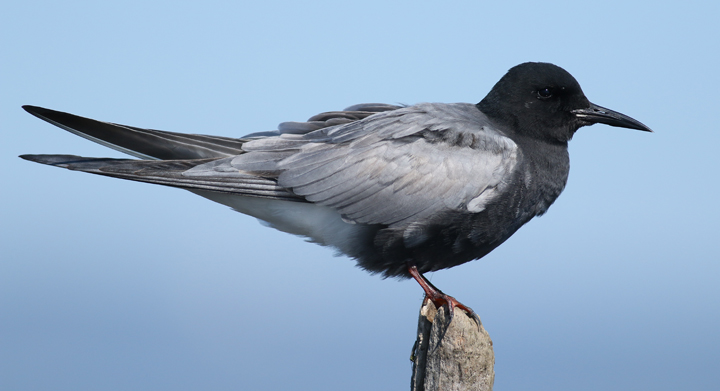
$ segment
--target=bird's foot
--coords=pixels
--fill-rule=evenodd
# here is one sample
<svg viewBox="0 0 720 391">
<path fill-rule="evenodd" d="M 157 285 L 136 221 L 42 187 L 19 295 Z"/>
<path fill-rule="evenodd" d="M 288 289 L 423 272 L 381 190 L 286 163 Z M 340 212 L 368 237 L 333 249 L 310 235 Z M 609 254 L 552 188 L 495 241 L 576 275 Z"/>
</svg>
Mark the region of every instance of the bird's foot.
<svg viewBox="0 0 720 391">
<path fill-rule="evenodd" d="M 444 305 L 447 305 L 450 322 L 448 324 L 452 322 L 454 314 L 454 309 L 458 308 L 466 312 L 476 323 L 478 327 L 481 325 L 481 321 L 478 315 L 469 307 L 463 304 L 453 297 L 444 293 L 427 280 L 417 269 L 415 265 L 407 267 L 410 274 L 420 285 L 423 289 L 426 295 L 425 300 L 430 300 L 438 308 Z"/>
<path fill-rule="evenodd" d="M 445 294 L 441 291 L 437 290 L 430 292 L 426 291 L 426 295 L 425 300 L 431 300 L 436 307 L 439 308 L 446 304 L 451 324 L 454 316 L 454 309 L 458 308 L 466 312 L 468 316 L 472 318 L 479 327 L 481 325 L 481 321 L 476 312 L 469 307 L 463 304 L 453 297 L 449 295 Z"/>
</svg>

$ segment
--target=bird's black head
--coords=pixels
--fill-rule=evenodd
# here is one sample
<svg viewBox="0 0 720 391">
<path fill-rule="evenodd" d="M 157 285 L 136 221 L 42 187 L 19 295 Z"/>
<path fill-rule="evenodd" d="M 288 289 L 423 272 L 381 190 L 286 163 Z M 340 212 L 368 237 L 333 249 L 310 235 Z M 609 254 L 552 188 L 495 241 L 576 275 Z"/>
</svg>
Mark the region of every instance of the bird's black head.
<svg viewBox="0 0 720 391">
<path fill-rule="evenodd" d="M 514 67 L 508 71 L 477 106 L 485 114 L 504 125 L 510 130 L 520 134 L 553 142 L 567 142 L 580 127 L 597 123 L 603 123 L 615 126 L 651 131 L 647 126 L 627 116 L 593 104 L 587 99 L 575 78 L 562 68 L 548 63 L 537 63 L 527 62 Z"/>
</svg>

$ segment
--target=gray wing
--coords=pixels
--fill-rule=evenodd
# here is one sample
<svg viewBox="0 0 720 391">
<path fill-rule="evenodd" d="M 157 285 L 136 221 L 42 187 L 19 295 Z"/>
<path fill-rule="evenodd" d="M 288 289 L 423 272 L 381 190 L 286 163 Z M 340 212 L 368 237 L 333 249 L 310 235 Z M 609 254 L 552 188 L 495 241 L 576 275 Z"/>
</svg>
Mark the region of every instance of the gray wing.
<svg viewBox="0 0 720 391">
<path fill-rule="evenodd" d="M 358 223 L 399 226 L 408 224 L 444 211 L 459 210 L 479 212 L 502 190 L 519 159 L 518 149 L 514 142 L 490 126 L 490 121 L 471 104 L 421 104 L 380 113 L 350 123 L 323 128 L 303 134 L 288 132 L 279 136 L 250 141 L 242 147 L 248 153 L 232 158 L 231 165 L 239 170 L 277 177 L 278 185 L 312 202 L 337 209 L 347 220 Z"/>
<path fill-rule="evenodd" d="M 282 123 L 276 132 L 250 135 L 240 139 L 175 133 L 124 126 L 34 107 L 25 107 L 30 113 L 76 134 L 135 156 L 167 160 L 149 161 L 110 159 L 91 159 L 65 155 L 24 155 L 28 160 L 102 175 L 184 188 L 297 201 L 308 201 L 334 208 L 349 221 L 370 224 L 401 225 L 449 210 L 481 211 L 501 190 L 519 159 L 517 147 L 511 140 L 492 128 L 488 119 L 471 104 L 424 104 L 407 107 L 377 104 L 351 106 L 343 111 L 322 113 L 305 122 Z"/>
</svg>

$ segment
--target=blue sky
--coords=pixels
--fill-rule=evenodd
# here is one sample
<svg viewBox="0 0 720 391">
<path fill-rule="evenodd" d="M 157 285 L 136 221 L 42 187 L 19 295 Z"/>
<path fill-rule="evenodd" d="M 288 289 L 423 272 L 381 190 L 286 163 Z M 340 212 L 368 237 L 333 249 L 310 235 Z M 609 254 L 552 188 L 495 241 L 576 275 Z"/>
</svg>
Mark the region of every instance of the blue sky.
<svg viewBox="0 0 720 391">
<path fill-rule="evenodd" d="M 656 130 L 653 134 L 599 125 L 581 129 L 570 146 L 572 168 L 567 189 L 545 216 L 534 220 L 486 258 L 428 276 L 436 285 L 476 309 L 494 341 L 497 390 L 677 390 L 715 390 L 720 382 L 720 253 L 717 198 L 720 174 L 717 92 L 720 88 L 720 5 L 716 2 L 491 2 L 378 2 L 359 2 L 138 2 L 29 1 L 8 3 L 0 16 L 0 131 L 4 186 L 0 188 L 0 382 L 2 390 L 395 390 L 409 387 L 410 353 L 423 291 L 412 281 L 385 280 L 364 273 L 349 260 L 299 238 L 273 231 L 247 217 L 184 191 L 61 170 L 17 159 L 22 153 L 60 153 L 109 157 L 123 156 L 39 121 L 19 108 L 27 103 L 112 122 L 182 132 L 238 136 L 358 103 L 478 102 L 509 68 L 524 61 L 548 61 L 564 67 L 577 78 L 591 102 L 628 114 Z"/>
</svg>

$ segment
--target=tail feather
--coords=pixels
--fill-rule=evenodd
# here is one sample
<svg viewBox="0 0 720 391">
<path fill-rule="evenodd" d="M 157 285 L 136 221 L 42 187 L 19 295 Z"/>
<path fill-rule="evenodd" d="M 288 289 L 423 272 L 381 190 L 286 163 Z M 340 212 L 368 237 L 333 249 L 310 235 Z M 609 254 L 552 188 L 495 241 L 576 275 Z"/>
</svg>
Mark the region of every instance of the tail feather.
<svg viewBox="0 0 720 391">
<path fill-rule="evenodd" d="M 264 178 L 237 170 L 224 170 L 219 160 L 227 160 L 226 165 L 232 159 L 201 159 L 165 160 L 161 161 L 153 160 L 120 159 L 102 158 L 90 158 L 72 155 L 20 155 L 22 159 L 63 168 L 117 178 L 194 190 L 201 190 L 288 201 L 305 202 L 304 198 L 300 197 L 277 185 L 276 180 Z"/>
</svg>

